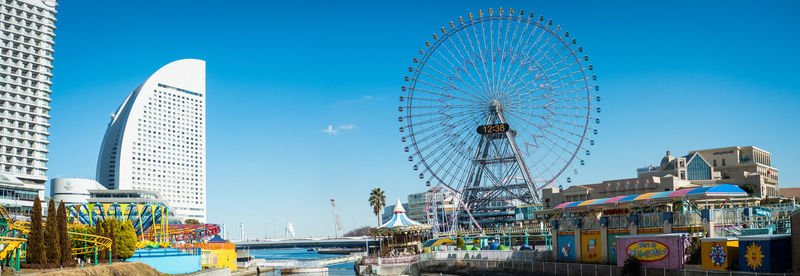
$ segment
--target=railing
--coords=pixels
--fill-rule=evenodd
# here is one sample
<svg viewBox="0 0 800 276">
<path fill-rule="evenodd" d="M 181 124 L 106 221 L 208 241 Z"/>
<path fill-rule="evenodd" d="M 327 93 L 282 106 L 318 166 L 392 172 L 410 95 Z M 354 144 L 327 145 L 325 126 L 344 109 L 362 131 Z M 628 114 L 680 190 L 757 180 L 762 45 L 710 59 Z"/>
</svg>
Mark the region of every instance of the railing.
<svg viewBox="0 0 800 276">
<path fill-rule="evenodd" d="M 506 251 L 488 250 L 483 250 L 479 251 L 446 251 L 428 252 L 424 253 L 419 256 L 419 261 L 436 260 L 493 260 L 497 261 L 520 260 L 543 261 L 549 261 L 552 257 L 551 251 L 516 251 L 510 250 Z"/>
<path fill-rule="evenodd" d="M 523 227 L 508 227 L 490 228 L 486 228 L 482 230 L 474 229 L 455 231 L 441 232 L 434 234 L 436 238 L 437 237 L 445 237 L 468 236 L 496 235 L 503 234 L 525 234 L 536 235 L 549 234 L 550 230 L 549 224 L 545 224 L 544 227 L 537 227 L 533 228 Z"/>
<path fill-rule="evenodd" d="M 661 213 L 645 213 L 643 214 L 639 214 L 639 225 L 637 225 L 641 228 L 654 228 L 661 227 L 663 226 L 663 222 L 661 218 Z"/>
<path fill-rule="evenodd" d="M 413 255 L 411 256 L 394 257 L 384 258 L 378 257 L 366 258 L 363 260 L 363 264 L 368 265 L 375 265 L 398 264 L 409 264 L 415 262 L 419 260 L 421 256 L 419 255 Z M 428 252 L 423 254 L 429 254 Z"/>
<path fill-rule="evenodd" d="M 612 216 L 608 217 L 608 229 L 624 229 L 628 228 L 630 224 L 630 220 L 628 216 Z"/>
<path fill-rule="evenodd" d="M 594 217 L 584 217 L 583 219 L 582 217 L 581 229 L 584 230 L 589 230 L 600 229 L 600 223 L 598 219 Z"/>
<path fill-rule="evenodd" d="M 673 225 L 679 227 L 700 226 L 702 222 L 700 215 L 696 213 L 689 213 L 675 212 L 673 216 Z"/>
</svg>

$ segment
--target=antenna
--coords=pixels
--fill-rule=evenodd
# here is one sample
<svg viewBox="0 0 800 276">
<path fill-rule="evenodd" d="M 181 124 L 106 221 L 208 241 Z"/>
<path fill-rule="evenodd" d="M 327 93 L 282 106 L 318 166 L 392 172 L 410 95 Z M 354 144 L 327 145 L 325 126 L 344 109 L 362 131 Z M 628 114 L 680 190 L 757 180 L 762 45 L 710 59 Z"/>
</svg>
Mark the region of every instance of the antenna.
<svg viewBox="0 0 800 276">
<path fill-rule="evenodd" d="M 333 199 L 331 199 L 331 205 L 333 210 L 333 214 L 335 219 L 335 229 L 334 235 L 335 233 L 335 238 L 338 238 L 341 231 L 342 230 L 341 225 L 338 214 L 336 210 L 335 204 L 335 200 Z"/>
</svg>

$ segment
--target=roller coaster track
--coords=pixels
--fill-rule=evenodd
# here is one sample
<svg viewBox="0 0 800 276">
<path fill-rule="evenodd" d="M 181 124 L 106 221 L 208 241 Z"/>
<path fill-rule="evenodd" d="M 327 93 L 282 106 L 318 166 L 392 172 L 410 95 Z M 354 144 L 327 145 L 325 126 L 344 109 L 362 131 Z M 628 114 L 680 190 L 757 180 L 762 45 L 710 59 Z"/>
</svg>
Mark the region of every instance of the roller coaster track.
<svg viewBox="0 0 800 276">
<path fill-rule="evenodd" d="M 76 248 L 72 248 L 72 255 L 79 255 L 91 253 L 95 250 L 107 250 L 111 248 L 112 242 L 109 238 L 101 236 L 71 231 L 83 226 L 79 224 L 70 224 L 68 227 L 68 233 L 72 240 L 83 242 L 88 246 Z M 26 221 L 12 221 L 7 211 L 4 207 L 0 206 L 0 215 L 6 222 L 9 229 L 19 231 L 21 236 L 27 236 L 30 232 L 30 227 L 31 223 Z M 12 237 L 6 237 L 0 236 L 0 244 L 5 244 L 6 246 L 0 252 L 0 261 L 5 260 L 10 252 L 19 247 L 28 240 L 24 238 Z M 47 224 L 43 223 L 42 228 Z"/>
<path fill-rule="evenodd" d="M 12 252 L 28 240 L 24 238 L 8 237 L 0 236 L 0 243 L 5 245 L 0 252 L 0 261 L 5 260 Z"/>
</svg>

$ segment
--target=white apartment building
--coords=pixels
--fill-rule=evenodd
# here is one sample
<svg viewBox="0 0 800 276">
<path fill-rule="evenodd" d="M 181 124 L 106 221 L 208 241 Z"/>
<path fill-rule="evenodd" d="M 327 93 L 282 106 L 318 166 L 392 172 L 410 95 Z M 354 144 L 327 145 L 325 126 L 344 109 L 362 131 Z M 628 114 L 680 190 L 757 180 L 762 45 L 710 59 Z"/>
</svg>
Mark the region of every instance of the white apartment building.
<svg viewBox="0 0 800 276">
<path fill-rule="evenodd" d="M 9 176 L 5 178 L 20 182 L 26 186 L 15 193 L 12 187 L 11 192 L 3 193 L 0 197 L 16 204 L 2 204 L 15 212 L 28 213 L 33 200 L 28 195 L 32 188 L 42 198 L 45 190 L 47 153 L 50 102 L 54 38 L 56 15 L 56 0 L 0 0 L 0 66 L 0 173 Z"/>
<path fill-rule="evenodd" d="M 131 93 L 113 115 L 105 135 L 98 159 L 97 180 L 108 189 L 157 191 L 167 200 L 177 219 L 185 220 L 191 218 L 202 222 L 206 221 L 206 196 L 205 77 L 205 61 L 194 59 L 184 59 L 172 62 L 159 69 Z"/>
</svg>

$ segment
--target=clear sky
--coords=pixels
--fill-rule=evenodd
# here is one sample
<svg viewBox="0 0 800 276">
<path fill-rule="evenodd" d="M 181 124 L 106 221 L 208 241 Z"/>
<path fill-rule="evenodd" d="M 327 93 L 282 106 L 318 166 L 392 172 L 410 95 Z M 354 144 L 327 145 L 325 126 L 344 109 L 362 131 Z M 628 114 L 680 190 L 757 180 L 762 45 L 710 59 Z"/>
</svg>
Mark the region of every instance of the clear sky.
<svg viewBox="0 0 800 276">
<path fill-rule="evenodd" d="M 372 187 L 385 189 L 389 203 L 426 189 L 411 169 L 398 134 L 397 109 L 404 72 L 430 35 L 470 11 L 500 7 L 530 10 L 554 20 L 579 41 L 593 61 L 598 74 L 603 100 L 599 133 L 584 170 L 573 178 L 573 184 L 597 183 L 602 180 L 635 177 L 635 168 L 659 162 L 666 149 L 681 155 L 691 150 L 738 145 L 754 145 L 771 152 L 783 187 L 800 186 L 799 118 L 800 28 L 796 14 L 800 7 L 797 1 L 584 1 L 120 1 L 60 1 L 56 34 L 48 177 L 94 177 L 97 154 L 110 116 L 130 92 L 161 66 L 182 57 L 207 60 L 207 154 L 208 220 L 227 225 L 232 238 L 239 238 L 239 222 L 245 222 L 246 236 L 253 237 L 273 234 L 273 220 L 280 236 L 287 221 L 293 222 L 298 236 L 333 236 L 334 224 L 329 199 L 334 198 L 345 230 L 378 223 L 366 200 Z M 330 126 L 336 135 L 325 131 Z"/>
</svg>

